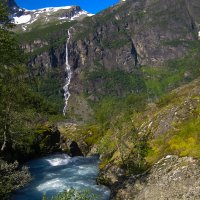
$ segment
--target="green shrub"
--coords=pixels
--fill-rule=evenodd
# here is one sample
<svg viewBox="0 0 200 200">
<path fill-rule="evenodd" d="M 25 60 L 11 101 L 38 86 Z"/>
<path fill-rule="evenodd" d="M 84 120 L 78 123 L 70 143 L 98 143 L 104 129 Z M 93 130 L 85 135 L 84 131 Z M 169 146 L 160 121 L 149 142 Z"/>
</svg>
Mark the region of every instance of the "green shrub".
<svg viewBox="0 0 200 200">
<path fill-rule="evenodd" d="M 22 187 L 26 184 L 31 180 L 31 177 L 27 167 L 23 167 L 22 169 L 19 169 L 19 165 L 17 161 L 11 164 L 9 164 L 6 162 L 2 160 L 0 160 L 0 198 L 1 200 L 5 200 L 10 199 L 10 193 Z"/>
<path fill-rule="evenodd" d="M 175 126 L 176 130 L 175 131 L 171 131 L 157 138 L 150 141 L 150 145 L 152 148 L 147 157 L 148 162 L 152 163 L 156 161 L 162 157 L 169 154 L 174 154 L 180 156 L 190 156 L 196 158 L 200 158 L 200 120 L 197 116 L 197 118 L 193 118 L 187 121 L 182 123 Z"/>
<path fill-rule="evenodd" d="M 45 196 L 41 199 L 44 200 L 96 200 L 98 199 L 96 195 L 94 194 L 89 190 L 79 191 L 73 188 L 71 188 L 71 189 L 67 191 L 67 190 L 64 191 L 50 198 L 48 198 Z"/>
</svg>

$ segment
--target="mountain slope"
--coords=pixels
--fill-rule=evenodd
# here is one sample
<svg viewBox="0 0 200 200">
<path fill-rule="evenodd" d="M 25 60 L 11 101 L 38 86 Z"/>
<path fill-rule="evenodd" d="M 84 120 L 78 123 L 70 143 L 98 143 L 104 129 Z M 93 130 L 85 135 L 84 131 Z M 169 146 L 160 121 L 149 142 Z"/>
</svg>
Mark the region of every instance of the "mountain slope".
<svg viewBox="0 0 200 200">
<path fill-rule="evenodd" d="M 11 14 L 15 14 L 18 15 L 16 14 L 21 15 L 23 12 L 22 13 L 23 9 L 19 8 L 20 7 L 16 4 L 15 0 L 2 0 L 3 4 L 4 2 L 5 4 L 9 9 L 10 14 L 13 15 Z"/>
<path fill-rule="evenodd" d="M 14 14 L 13 17 L 13 22 L 18 25 L 16 30 L 30 31 L 30 30 L 47 23 L 62 23 L 66 21 L 79 20 L 80 20 L 87 16 L 93 15 L 83 10 L 78 6 L 66 6 L 64 7 L 52 7 L 35 10 L 27 10 L 23 9 L 23 13 L 22 15 L 18 15 Z"/>
<path fill-rule="evenodd" d="M 115 98 L 119 98 L 136 93 L 149 93 L 150 98 L 157 98 L 167 90 L 171 90 L 179 85 L 187 79 L 191 80 L 199 75 L 196 70 L 191 70 L 189 65 L 190 59 L 194 53 L 194 49 L 198 48 L 198 35 L 200 19 L 197 9 L 200 6 L 198 1 L 194 0 L 190 1 L 177 1 L 168 0 L 164 2 L 160 1 L 145 0 L 139 1 L 135 0 L 131 1 L 122 2 L 90 18 L 86 17 L 83 21 L 66 23 L 59 25 L 50 21 L 41 28 L 37 23 L 37 21 L 32 24 L 33 30 L 27 33 L 20 34 L 21 42 L 24 49 L 30 54 L 29 65 L 32 72 L 38 75 L 44 74 L 49 71 L 54 71 L 54 68 L 62 68 L 63 77 L 65 76 L 64 72 L 65 58 L 65 45 L 67 34 L 67 29 L 72 26 L 70 30 L 71 38 L 68 45 L 69 57 L 69 62 L 74 71 L 70 88 L 71 92 L 71 96 L 69 100 L 68 115 L 73 119 L 85 120 L 89 119 L 94 109 L 94 105 L 102 102 L 102 97 L 111 96 Z M 165 76 L 163 86 L 156 87 L 156 81 L 151 78 L 151 70 L 161 76 Z M 46 19 L 46 10 L 40 18 Z M 176 68 L 180 68 L 181 74 L 176 72 Z M 58 15 L 62 17 L 62 8 Z M 55 16 L 51 15 L 54 22 Z M 184 66 L 180 62 L 186 62 Z M 194 58 L 190 60 L 194 63 Z M 50 34 L 51 30 L 55 30 Z"/>
<path fill-rule="evenodd" d="M 182 199 L 186 196 L 192 200 L 194 195 L 198 199 L 199 195 L 198 191 L 199 179 L 200 139 L 199 129 L 200 119 L 200 77 L 193 81 L 174 90 L 170 93 L 161 98 L 158 102 L 146 105 L 144 109 L 139 111 L 130 110 L 130 117 L 124 112 L 110 118 L 110 125 L 106 128 L 97 124 L 82 125 L 66 124 L 59 125 L 59 129 L 68 142 L 71 140 L 77 141 L 82 149 L 86 153 L 101 153 L 101 158 L 100 168 L 102 169 L 98 182 L 107 185 L 111 188 L 112 194 L 112 199 L 138 199 L 162 199 L 164 197 L 171 199 Z M 196 184 L 187 184 L 191 181 Z M 177 155 L 175 156 L 166 156 L 168 155 Z M 139 173 L 141 175 L 134 175 Z"/>
<path fill-rule="evenodd" d="M 144 0 L 140 1 L 135 0 L 131 1 L 122 2 L 98 14 L 91 18 L 87 18 L 81 22 L 74 25 L 71 31 L 71 39 L 68 45 L 69 53 L 69 61 L 74 71 L 74 75 L 71 84 L 71 100 L 69 100 L 69 112 L 71 115 L 76 114 L 87 113 L 88 106 L 83 109 L 84 105 L 91 101 L 94 103 L 100 101 L 99 96 L 106 96 L 115 93 L 114 96 L 123 97 L 132 90 L 125 86 L 117 88 L 104 83 L 110 82 L 110 79 L 113 79 L 111 73 L 117 70 L 119 74 L 126 73 L 126 80 L 130 74 L 131 77 L 137 76 L 140 80 L 144 78 L 142 71 L 150 71 L 150 68 L 157 66 L 159 71 L 164 71 L 159 67 L 164 66 L 165 70 L 168 63 L 173 63 L 171 69 L 176 69 L 175 62 L 190 54 L 192 50 L 198 46 L 198 34 L 200 21 L 199 15 L 196 10 L 200 5 L 199 1 L 169 0 L 163 1 Z M 130 92 L 135 94 L 135 91 L 141 91 L 140 87 Z M 79 98 L 76 94 L 87 98 Z M 185 73 L 190 67 L 186 66 Z M 106 92 L 105 86 L 109 89 Z M 108 71 L 111 75 L 106 75 Z M 145 84 L 140 81 L 140 85 Z M 130 86 L 134 88 L 135 84 Z"/>
</svg>

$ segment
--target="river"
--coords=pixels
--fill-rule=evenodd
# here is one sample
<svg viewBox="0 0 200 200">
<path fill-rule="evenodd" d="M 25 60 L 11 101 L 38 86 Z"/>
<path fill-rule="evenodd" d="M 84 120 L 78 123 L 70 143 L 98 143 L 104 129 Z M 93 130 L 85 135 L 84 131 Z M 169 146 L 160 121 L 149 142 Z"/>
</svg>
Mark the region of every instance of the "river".
<svg viewBox="0 0 200 200">
<path fill-rule="evenodd" d="M 96 194 L 98 200 L 108 200 L 110 195 L 109 189 L 105 186 L 97 185 L 95 180 L 99 172 L 98 168 L 98 164 L 99 160 L 97 156 L 89 157 L 75 157 L 71 158 L 66 154 L 56 154 L 48 156 L 39 159 L 33 160 L 27 163 L 30 169 L 33 179 L 31 183 L 25 187 L 19 190 L 13 195 L 12 200 L 40 200 L 45 193 L 47 197 L 51 197 L 53 195 L 66 189 L 74 188 L 80 191 L 81 190 L 89 189 L 92 192 Z"/>
</svg>

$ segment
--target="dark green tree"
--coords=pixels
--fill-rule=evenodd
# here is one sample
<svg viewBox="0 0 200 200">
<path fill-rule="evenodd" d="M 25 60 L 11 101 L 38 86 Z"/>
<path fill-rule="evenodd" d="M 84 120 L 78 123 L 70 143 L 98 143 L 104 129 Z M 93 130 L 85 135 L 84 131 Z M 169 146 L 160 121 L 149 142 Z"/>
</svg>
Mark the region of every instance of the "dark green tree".
<svg viewBox="0 0 200 200">
<path fill-rule="evenodd" d="M 13 130 L 12 130 L 15 119 L 15 113 L 19 107 L 20 103 L 22 103 L 24 88 L 23 89 L 24 81 L 24 67 L 22 63 L 22 50 L 21 52 L 18 44 L 17 44 L 14 33 L 9 30 L 14 26 L 10 23 L 8 11 L 5 5 L 1 1 L 0 6 L 0 123 L 0 133 L 1 151 L 5 150 L 8 143 L 11 141 Z"/>
</svg>

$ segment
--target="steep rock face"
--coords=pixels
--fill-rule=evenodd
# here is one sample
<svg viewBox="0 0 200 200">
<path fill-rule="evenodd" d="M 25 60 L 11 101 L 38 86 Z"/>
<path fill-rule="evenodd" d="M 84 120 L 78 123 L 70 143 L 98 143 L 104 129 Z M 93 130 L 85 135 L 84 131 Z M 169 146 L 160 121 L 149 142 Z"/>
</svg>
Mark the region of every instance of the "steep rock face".
<svg viewBox="0 0 200 200">
<path fill-rule="evenodd" d="M 40 75 L 44 74 L 49 71 L 51 71 L 56 68 L 60 68 L 63 72 L 63 78 L 64 76 L 65 55 L 65 45 L 63 45 L 57 48 L 52 48 L 48 50 L 50 51 L 45 51 L 37 55 L 34 55 L 32 56 L 30 61 L 29 62 L 29 66 L 31 70 L 32 73 L 36 75 Z M 31 52 L 32 50 L 32 46 L 33 44 L 29 45 L 31 46 L 28 46 L 27 51 L 29 48 Z M 40 45 L 42 45 L 42 43 L 37 44 Z"/>
<path fill-rule="evenodd" d="M 22 49 L 25 49 L 23 50 L 27 53 L 35 52 L 34 51 L 47 45 L 48 45 L 50 44 L 46 41 L 42 41 L 41 39 L 35 39 L 35 40 L 30 42 L 24 43 L 21 45 Z"/>
<path fill-rule="evenodd" d="M 131 69 L 139 63 L 143 65 L 160 65 L 166 60 L 182 56 L 188 50 L 182 43 L 180 46 L 166 45 L 163 44 L 170 41 L 192 41 L 197 39 L 199 22 L 199 16 L 197 13 L 195 7 L 200 6 L 198 1 L 175 1 L 171 0 L 163 1 L 156 1 L 148 0 L 136 1 L 131 1 L 123 2 L 115 6 L 110 8 L 96 16 L 74 26 L 71 44 L 71 61 L 75 68 L 80 67 L 88 67 L 95 64 L 95 60 L 101 60 L 102 65 L 109 69 L 115 68 L 121 68 L 125 70 Z M 74 59 L 79 61 L 74 63 Z"/>
<path fill-rule="evenodd" d="M 72 37 L 68 45 L 69 53 L 69 61 L 74 71 L 70 89 L 72 94 L 69 103 L 71 110 L 80 115 L 80 112 L 75 112 L 82 106 L 77 106 L 80 100 L 75 96 L 85 94 L 89 96 L 90 100 L 98 100 L 97 96 L 93 95 L 94 91 L 99 91 L 99 83 L 102 80 L 96 80 L 87 84 L 87 75 L 91 72 L 101 70 L 112 71 L 121 70 L 131 74 L 140 71 L 139 65 L 152 66 L 159 66 L 172 59 L 179 58 L 187 54 L 191 43 L 198 40 L 198 34 L 200 21 L 200 17 L 196 9 L 200 4 L 197 0 L 189 1 L 182 0 L 176 1 L 172 0 L 162 1 L 145 0 L 139 1 L 135 0 L 131 1 L 122 2 L 110 8 L 91 18 L 87 18 L 82 22 L 77 24 L 70 29 Z M 123 95 L 123 91 L 119 91 L 119 95 Z"/>
<path fill-rule="evenodd" d="M 111 181 L 113 181 L 111 188 L 112 192 L 112 196 L 111 199 L 116 200 L 120 200 L 124 199 L 129 200 L 154 200 L 175 199 L 179 200 L 184 199 L 200 199 L 199 191 L 200 179 L 199 161 L 194 159 L 190 157 L 185 157 L 181 158 L 174 156 L 169 155 L 160 160 L 146 173 L 141 175 L 129 177 L 128 179 L 113 178 L 114 174 L 110 168 L 108 175 Z"/>
</svg>

